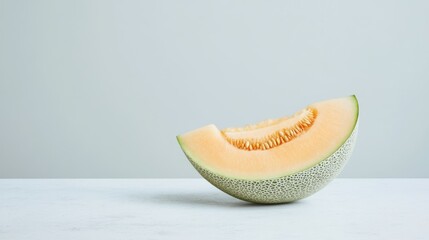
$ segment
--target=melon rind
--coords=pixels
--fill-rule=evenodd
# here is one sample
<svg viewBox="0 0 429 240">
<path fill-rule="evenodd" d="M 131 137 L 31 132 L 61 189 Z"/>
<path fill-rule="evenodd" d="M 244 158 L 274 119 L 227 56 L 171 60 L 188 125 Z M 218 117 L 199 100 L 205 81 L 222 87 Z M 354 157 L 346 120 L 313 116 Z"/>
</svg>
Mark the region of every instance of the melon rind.
<svg viewBox="0 0 429 240">
<path fill-rule="evenodd" d="M 201 175 L 203 177 L 217 188 L 232 196 L 245 201 L 263 204 L 270 204 L 283 203 L 295 201 L 309 196 L 320 190 L 336 177 L 341 171 L 350 157 L 354 148 L 358 129 L 358 123 L 356 123 L 355 128 L 345 142 L 331 155 L 317 164 L 305 170 L 293 174 L 271 179 L 261 180 L 249 180 L 232 178 L 219 175 L 201 166 L 195 161 L 185 152 L 185 154 L 191 163 Z"/>
</svg>

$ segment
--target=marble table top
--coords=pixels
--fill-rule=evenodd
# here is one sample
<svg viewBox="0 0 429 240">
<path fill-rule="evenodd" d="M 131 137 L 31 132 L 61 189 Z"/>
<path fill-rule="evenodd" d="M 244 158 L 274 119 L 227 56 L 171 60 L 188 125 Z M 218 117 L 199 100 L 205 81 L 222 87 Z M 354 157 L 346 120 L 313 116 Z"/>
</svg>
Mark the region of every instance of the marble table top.
<svg viewBox="0 0 429 240">
<path fill-rule="evenodd" d="M 2 179 L 0 183 L 0 240 L 44 240 L 91 239 L 104 240 L 115 239 L 126 240 L 141 239 L 145 240 L 158 239 L 214 239 L 218 240 L 231 239 L 288 239 L 349 240 L 358 239 L 369 240 L 373 239 L 408 240 L 429 239 L 429 179 L 336 179 L 324 189 L 309 198 L 289 204 L 275 205 L 255 205 L 235 199 L 218 190 L 202 179 L 26 179 Z"/>
</svg>

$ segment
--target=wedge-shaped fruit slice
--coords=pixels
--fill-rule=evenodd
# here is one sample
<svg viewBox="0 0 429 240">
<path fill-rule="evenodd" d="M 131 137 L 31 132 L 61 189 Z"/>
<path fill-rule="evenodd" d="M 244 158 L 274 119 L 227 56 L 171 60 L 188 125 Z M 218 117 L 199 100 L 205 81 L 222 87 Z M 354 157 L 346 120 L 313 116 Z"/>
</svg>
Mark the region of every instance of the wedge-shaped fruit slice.
<svg viewBox="0 0 429 240">
<path fill-rule="evenodd" d="M 215 125 L 209 125 L 189 132 L 177 137 L 182 149 L 192 164 L 204 178 L 221 190 L 233 196 L 243 200 L 259 203 L 278 203 L 294 201 L 308 196 L 319 190 L 334 178 L 342 169 L 351 154 L 357 136 L 359 108 L 355 95 L 348 97 L 329 100 L 312 104 L 290 117 L 286 117 L 264 121 L 260 123 L 239 128 L 230 128 L 219 131 Z"/>
</svg>

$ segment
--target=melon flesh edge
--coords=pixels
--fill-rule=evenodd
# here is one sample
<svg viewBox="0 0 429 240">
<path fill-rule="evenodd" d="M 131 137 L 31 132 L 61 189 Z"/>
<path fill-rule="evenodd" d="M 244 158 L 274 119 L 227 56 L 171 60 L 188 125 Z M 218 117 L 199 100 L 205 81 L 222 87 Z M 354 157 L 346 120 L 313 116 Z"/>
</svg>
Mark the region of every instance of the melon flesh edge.
<svg viewBox="0 0 429 240">
<path fill-rule="evenodd" d="M 308 106 L 317 110 L 317 116 L 312 126 L 306 131 L 291 141 L 267 150 L 248 151 L 239 149 L 228 142 L 216 126 L 210 125 L 179 136 L 178 140 L 184 152 L 199 172 L 205 171 L 218 177 L 224 177 L 228 179 L 251 180 L 250 181 L 276 179 L 304 171 L 311 168 L 328 159 L 349 141 L 353 143 L 357 126 L 359 110 L 356 96 L 350 96 L 316 103 Z M 349 153 L 343 154 L 345 161 Z M 347 147 L 350 151 L 353 147 Z"/>
</svg>

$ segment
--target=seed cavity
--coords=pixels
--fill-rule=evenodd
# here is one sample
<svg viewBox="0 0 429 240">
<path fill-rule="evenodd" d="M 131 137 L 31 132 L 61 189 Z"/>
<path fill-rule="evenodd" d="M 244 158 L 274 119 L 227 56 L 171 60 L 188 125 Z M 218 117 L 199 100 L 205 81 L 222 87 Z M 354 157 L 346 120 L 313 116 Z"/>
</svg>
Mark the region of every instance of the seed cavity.
<svg viewBox="0 0 429 240">
<path fill-rule="evenodd" d="M 249 151 L 260 150 L 268 150 L 294 140 L 295 138 L 309 130 L 314 123 L 317 116 L 317 110 L 309 107 L 303 110 L 304 114 L 300 114 L 299 118 L 297 114 L 289 118 L 298 118 L 298 120 L 291 126 L 286 127 L 280 129 L 273 133 L 260 138 L 237 139 L 229 136 L 228 133 L 232 133 L 243 132 L 254 130 L 278 124 L 285 120 L 289 119 L 288 117 L 271 120 L 267 120 L 257 124 L 251 125 L 246 126 L 242 128 L 228 128 L 221 131 L 222 134 L 230 144 L 240 149 Z"/>
</svg>

